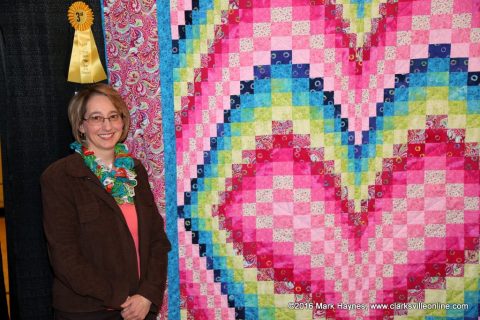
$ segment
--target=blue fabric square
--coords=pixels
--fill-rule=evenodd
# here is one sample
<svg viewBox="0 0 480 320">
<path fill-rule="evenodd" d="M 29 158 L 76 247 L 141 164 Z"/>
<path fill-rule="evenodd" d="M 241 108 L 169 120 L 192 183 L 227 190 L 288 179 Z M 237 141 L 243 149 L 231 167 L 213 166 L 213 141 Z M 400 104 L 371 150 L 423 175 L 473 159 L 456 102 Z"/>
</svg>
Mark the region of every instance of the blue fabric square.
<svg viewBox="0 0 480 320">
<path fill-rule="evenodd" d="M 271 65 L 266 65 L 264 66 L 254 66 L 254 76 L 255 80 L 260 79 L 268 79 L 271 77 L 270 66 Z"/>
<path fill-rule="evenodd" d="M 446 58 L 430 58 L 428 64 L 428 71 L 431 72 L 448 72 L 450 69 L 450 59 Z"/>
<path fill-rule="evenodd" d="M 292 77 L 295 78 L 304 78 L 308 79 L 309 77 L 309 65 L 307 64 L 295 64 L 293 65 L 292 66 Z"/>
<path fill-rule="evenodd" d="M 427 75 L 424 73 L 411 73 L 409 77 L 409 87 L 422 87 L 427 85 Z"/>
<path fill-rule="evenodd" d="M 262 93 L 260 94 L 258 93 L 254 95 L 254 106 L 257 107 L 267 107 L 271 106 L 272 103 L 271 98 L 271 94 L 269 93 Z"/>
<path fill-rule="evenodd" d="M 449 76 L 447 72 L 430 72 L 428 73 L 427 84 L 429 86 L 448 86 L 449 78 Z"/>
<path fill-rule="evenodd" d="M 280 65 L 272 65 L 271 68 L 271 77 L 274 78 L 286 78 L 290 79 L 291 77 L 291 65 L 284 65 L 278 64 Z"/>
<path fill-rule="evenodd" d="M 290 50 L 280 50 L 278 51 L 272 51 L 271 56 L 271 64 L 274 65 L 282 64 L 287 65 L 291 65 L 292 61 L 292 51 Z"/>
<path fill-rule="evenodd" d="M 292 99 L 292 104 L 295 106 L 308 106 L 309 104 L 310 96 L 308 92 L 297 92 L 293 94 Z"/>
</svg>

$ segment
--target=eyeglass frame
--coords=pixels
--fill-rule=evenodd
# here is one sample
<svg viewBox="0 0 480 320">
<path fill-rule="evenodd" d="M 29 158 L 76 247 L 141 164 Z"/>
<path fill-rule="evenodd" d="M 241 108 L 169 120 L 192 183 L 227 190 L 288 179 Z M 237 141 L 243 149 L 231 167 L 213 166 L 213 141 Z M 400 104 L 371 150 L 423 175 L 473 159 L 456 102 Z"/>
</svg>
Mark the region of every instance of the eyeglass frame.
<svg viewBox="0 0 480 320">
<path fill-rule="evenodd" d="M 97 125 L 99 126 L 104 124 L 107 118 L 110 124 L 114 123 L 118 123 L 121 120 L 123 120 L 124 116 L 122 113 L 116 113 L 106 117 L 105 117 L 101 115 L 92 115 L 87 118 L 83 118 L 83 121 L 86 121 L 93 125 Z M 92 122 L 96 120 L 93 120 L 92 117 L 97 117 L 101 118 L 102 121 L 97 123 L 94 122 Z M 112 117 L 116 117 L 117 116 L 119 117 L 118 120 L 113 120 Z"/>
</svg>

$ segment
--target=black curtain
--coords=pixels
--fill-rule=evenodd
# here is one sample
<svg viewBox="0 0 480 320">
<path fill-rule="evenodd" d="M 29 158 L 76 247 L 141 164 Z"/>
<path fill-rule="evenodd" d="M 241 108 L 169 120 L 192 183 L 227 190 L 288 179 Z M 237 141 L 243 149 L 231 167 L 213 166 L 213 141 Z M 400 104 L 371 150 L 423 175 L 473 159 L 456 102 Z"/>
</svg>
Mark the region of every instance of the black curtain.
<svg viewBox="0 0 480 320">
<path fill-rule="evenodd" d="M 2 250 L 0 244 L 0 272 L 2 276 L 0 279 L 0 320 L 8 320 L 8 312 L 7 305 L 5 284 L 4 280 L 5 274 L 3 268 L 3 255 Z M 3 33 L 0 27 L 0 83 L 1 87 L 0 88 L 1 92 L 5 92 L 6 74 L 5 69 L 5 51 Z M 0 216 L 4 216 L 4 211 L 3 206 L 0 210 Z"/>
<path fill-rule="evenodd" d="M 67 118 L 67 105 L 69 100 L 80 85 L 66 82 L 74 31 L 67 21 L 67 9 L 75 1 L 1 0 L 0 5 L 0 26 L 4 35 L 4 72 L 0 96 L 0 130 L 2 146 L 9 271 L 11 307 L 11 319 L 52 319 L 51 298 L 51 284 L 52 276 L 49 264 L 42 224 L 41 196 L 39 184 L 39 176 L 49 164 L 70 152 L 68 146 L 73 140 Z M 84 0 L 93 10 L 95 19 L 93 31 L 103 66 L 105 66 L 100 0 L 93 1 Z"/>
</svg>

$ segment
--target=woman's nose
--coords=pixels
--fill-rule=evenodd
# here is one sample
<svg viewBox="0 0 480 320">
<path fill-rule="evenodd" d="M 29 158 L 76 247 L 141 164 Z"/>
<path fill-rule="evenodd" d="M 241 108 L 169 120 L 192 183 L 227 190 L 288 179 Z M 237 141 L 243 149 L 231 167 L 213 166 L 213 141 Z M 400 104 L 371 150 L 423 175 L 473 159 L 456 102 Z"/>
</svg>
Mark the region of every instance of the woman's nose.
<svg viewBox="0 0 480 320">
<path fill-rule="evenodd" d="M 104 118 L 102 125 L 103 128 L 108 129 L 112 127 L 111 120 L 110 118 Z"/>
</svg>

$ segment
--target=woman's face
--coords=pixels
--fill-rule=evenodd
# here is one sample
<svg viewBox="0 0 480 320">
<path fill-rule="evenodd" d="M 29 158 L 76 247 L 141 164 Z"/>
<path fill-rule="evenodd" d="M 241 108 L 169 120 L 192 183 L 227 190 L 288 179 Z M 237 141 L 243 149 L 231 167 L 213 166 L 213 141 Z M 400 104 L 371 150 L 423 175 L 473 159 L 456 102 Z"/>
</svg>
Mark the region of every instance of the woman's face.
<svg viewBox="0 0 480 320">
<path fill-rule="evenodd" d="M 123 129 L 123 120 L 118 111 L 108 97 L 101 95 L 93 95 L 88 101 L 86 107 L 85 119 L 79 127 L 80 132 L 84 133 L 86 138 L 86 147 L 91 150 L 96 154 L 103 154 L 114 151 L 114 147 L 121 137 Z"/>
</svg>

